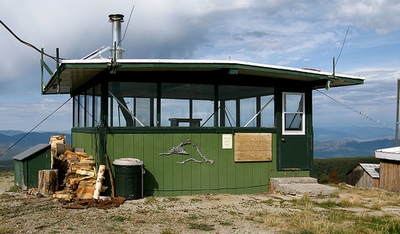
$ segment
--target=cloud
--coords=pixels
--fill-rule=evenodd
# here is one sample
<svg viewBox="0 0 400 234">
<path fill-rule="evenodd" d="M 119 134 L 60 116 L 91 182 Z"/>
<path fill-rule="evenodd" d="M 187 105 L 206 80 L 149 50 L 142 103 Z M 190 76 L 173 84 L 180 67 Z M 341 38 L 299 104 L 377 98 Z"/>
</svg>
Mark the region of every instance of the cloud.
<svg viewBox="0 0 400 234">
<path fill-rule="evenodd" d="M 35 131 L 48 131 L 67 130 L 71 128 L 72 119 L 71 117 L 72 109 L 71 111 L 72 103 L 71 99 L 68 103 L 63 104 L 68 100 L 68 95 L 58 95 L 60 96 L 44 97 L 34 98 L 29 101 L 16 98 L 16 101 L 12 102 L 2 102 L 0 109 L 1 115 L 2 129 L 9 129 L 27 131 L 35 128 Z"/>
<path fill-rule="evenodd" d="M 356 1 L 348 0 L 335 0 L 334 3 L 334 7 L 330 13 L 328 18 L 335 19 L 341 19 L 357 26 L 363 28 L 367 30 L 373 30 L 379 33 L 383 34 L 391 32 L 400 29 L 400 3 L 396 0 L 360 0 Z"/>
<path fill-rule="evenodd" d="M 360 75 L 366 79 L 364 84 L 337 88 L 333 88 L 327 91 L 325 90 L 315 91 L 313 99 L 314 103 L 314 120 L 318 126 L 329 126 L 343 124 L 347 122 L 355 123 L 361 126 L 368 125 L 380 126 L 384 125 L 393 129 L 395 128 L 396 112 L 397 80 L 400 74 L 399 70 L 393 69 L 366 69 L 364 70 L 350 71 L 345 74 Z M 335 117 L 331 117 L 333 113 Z"/>
<path fill-rule="evenodd" d="M 395 80 L 399 77 L 398 61 L 399 57 L 400 2 L 387 0 L 373 1 L 366 0 L 354 1 L 347 0 L 319 1 L 262 0 L 216 1 L 181 0 L 172 2 L 159 0 L 139 1 L 103 1 L 99 0 L 37 1 L 20 0 L 0 3 L 2 11 L 1 20 L 22 39 L 40 48 L 44 45 L 45 52 L 54 55 L 57 47 L 60 51 L 60 57 L 72 59 L 81 58 L 102 46 L 111 46 L 111 25 L 108 21 L 108 14 L 120 13 L 125 15 L 125 21 L 122 26 L 125 37 L 122 43 L 125 58 L 172 58 L 195 59 L 228 59 L 287 66 L 316 68 L 325 71 L 332 71 L 332 58 L 338 56 L 347 28 L 349 32 L 336 71 L 340 73 L 362 75 L 367 78 L 364 85 L 332 89 L 326 92 L 337 99 L 378 117 L 382 114 L 393 115 L 394 102 L 393 97 Z M 0 28 L 0 49 L 3 55 L 0 59 L 0 87 L 1 105 L 9 108 L 8 113 L 15 111 L 18 116 L 24 115 L 19 111 L 33 105 L 39 111 L 39 104 L 44 102 L 40 93 L 41 73 L 39 61 L 40 57 L 39 53 L 17 41 L 5 28 Z M 315 122 L 325 121 L 321 116 L 325 112 L 327 118 L 336 112 L 330 107 L 335 104 L 328 98 L 322 96 L 321 100 L 316 98 L 315 105 L 328 108 L 315 111 Z M 46 62 L 51 68 L 55 68 L 55 61 L 46 57 Z M 56 94 L 45 98 L 59 98 Z M 130 12 L 134 6 L 132 16 L 129 22 Z M 373 108 L 386 110 L 380 113 Z M 391 117 L 383 117 L 392 123 Z M 1 120 L 8 117 L 2 113 Z M 381 107 L 377 104 L 390 103 Z M 29 103 L 24 108 L 21 103 Z M 48 105 L 48 109 L 56 107 Z M 106 51 L 103 56 L 109 56 Z M 21 116 L 18 121 L 22 124 Z"/>
</svg>

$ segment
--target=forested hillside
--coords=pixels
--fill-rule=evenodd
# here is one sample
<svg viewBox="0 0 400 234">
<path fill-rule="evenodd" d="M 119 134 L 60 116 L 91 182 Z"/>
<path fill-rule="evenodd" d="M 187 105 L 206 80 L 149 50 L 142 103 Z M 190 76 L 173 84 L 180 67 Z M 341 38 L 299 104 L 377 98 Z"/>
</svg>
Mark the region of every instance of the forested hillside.
<svg viewBox="0 0 400 234">
<path fill-rule="evenodd" d="M 369 157 L 344 158 L 320 159 L 314 159 L 314 168 L 311 176 L 317 178 L 319 183 L 334 183 L 347 182 L 347 173 L 360 163 L 379 163 L 379 159 L 378 159 L 373 156 Z"/>
</svg>

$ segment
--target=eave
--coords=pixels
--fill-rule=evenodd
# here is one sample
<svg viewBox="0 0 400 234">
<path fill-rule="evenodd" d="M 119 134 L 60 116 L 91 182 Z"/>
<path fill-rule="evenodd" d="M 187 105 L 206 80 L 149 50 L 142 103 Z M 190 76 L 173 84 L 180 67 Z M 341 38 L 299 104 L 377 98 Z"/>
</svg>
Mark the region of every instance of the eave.
<svg viewBox="0 0 400 234">
<path fill-rule="evenodd" d="M 247 79 L 250 77 L 256 82 L 265 83 L 272 79 L 277 80 L 288 81 L 303 82 L 315 89 L 324 88 L 329 80 L 330 87 L 364 84 L 364 78 L 353 76 L 337 74 L 334 76 L 330 73 L 307 69 L 302 69 L 269 65 L 228 60 L 187 60 L 165 59 L 121 59 L 117 61 L 119 66 L 113 68 L 110 64 L 110 60 L 106 59 L 95 59 L 91 60 L 65 60 L 60 63 L 58 70 L 53 73 L 43 90 L 43 94 L 71 94 L 73 91 L 100 74 L 141 74 L 145 73 L 148 78 L 153 74 L 167 74 L 156 79 L 162 82 L 170 82 L 175 79 L 170 75 L 198 73 L 209 77 L 213 77 L 213 82 L 218 82 L 218 77 L 224 77 L 224 79 L 235 78 L 240 80 L 240 78 Z M 200 83 L 205 81 L 198 76 L 195 80 L 191 80 L 190 82 Z M 129 78 L 134 82 L 135 77 Z"/>
</svg>

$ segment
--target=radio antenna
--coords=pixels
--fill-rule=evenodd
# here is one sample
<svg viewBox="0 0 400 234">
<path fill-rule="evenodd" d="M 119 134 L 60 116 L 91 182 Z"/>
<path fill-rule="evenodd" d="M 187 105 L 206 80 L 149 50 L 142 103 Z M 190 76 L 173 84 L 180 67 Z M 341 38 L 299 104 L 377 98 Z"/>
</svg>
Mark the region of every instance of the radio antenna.
<svg viewBox="0 0 400 234">
<path fill-rule="evenodd" d="M 333 57 L 333 77 L 335 77 L 335 73 L 337 62 L 338 62 L 344 47 L 345 41 L 346 41 L 349 29 L 350 28 L 348 28 L 345 34 L 344 40 L 343 40 L 339 54 L 335 62 L 335 57 Z"/>
<path fill-rule="evenodd" d="M 124 34 L 122 38 L 119 42 L 119 43 L 123 41 L 125 37 L 129 24 L 130 23 L 132 14 L 135 7 L 135 6 L 134 4 L 131 10 L 127 24 L 125 30 Z"/>
</svg>

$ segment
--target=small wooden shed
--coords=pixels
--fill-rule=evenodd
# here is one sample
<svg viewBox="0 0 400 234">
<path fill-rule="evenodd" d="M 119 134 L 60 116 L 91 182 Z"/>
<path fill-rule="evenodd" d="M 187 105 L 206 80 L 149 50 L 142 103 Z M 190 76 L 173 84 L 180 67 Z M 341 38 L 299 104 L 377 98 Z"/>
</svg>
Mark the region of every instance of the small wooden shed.
<svg viewBox="0 0 400 234">
<path fill-rule="evenodd" d="M 13 157 L 14 161 L 14 184 L 24 190 L 31 188 L 38 188 L 38 171 L 40 170 L 51 169 L 51 144 L 39 144 Z"/>
<path fill-rule="evenodd" d="M 369 188 L 379 187 L 380 168 L 380 164 L 362 163 L 360 163 L 356 166 L 350 171 L 347 174 L 348 183 L 356 187 Z"/>
<path fill-rule="evenodd" d="M 389 148 L 379 149 L 375 151 L 375 157 L 380 159 L 380 188 L 390 191 L 395 192 L 400 192 L 400 147 L 393 147 Z"/>
</svg>

